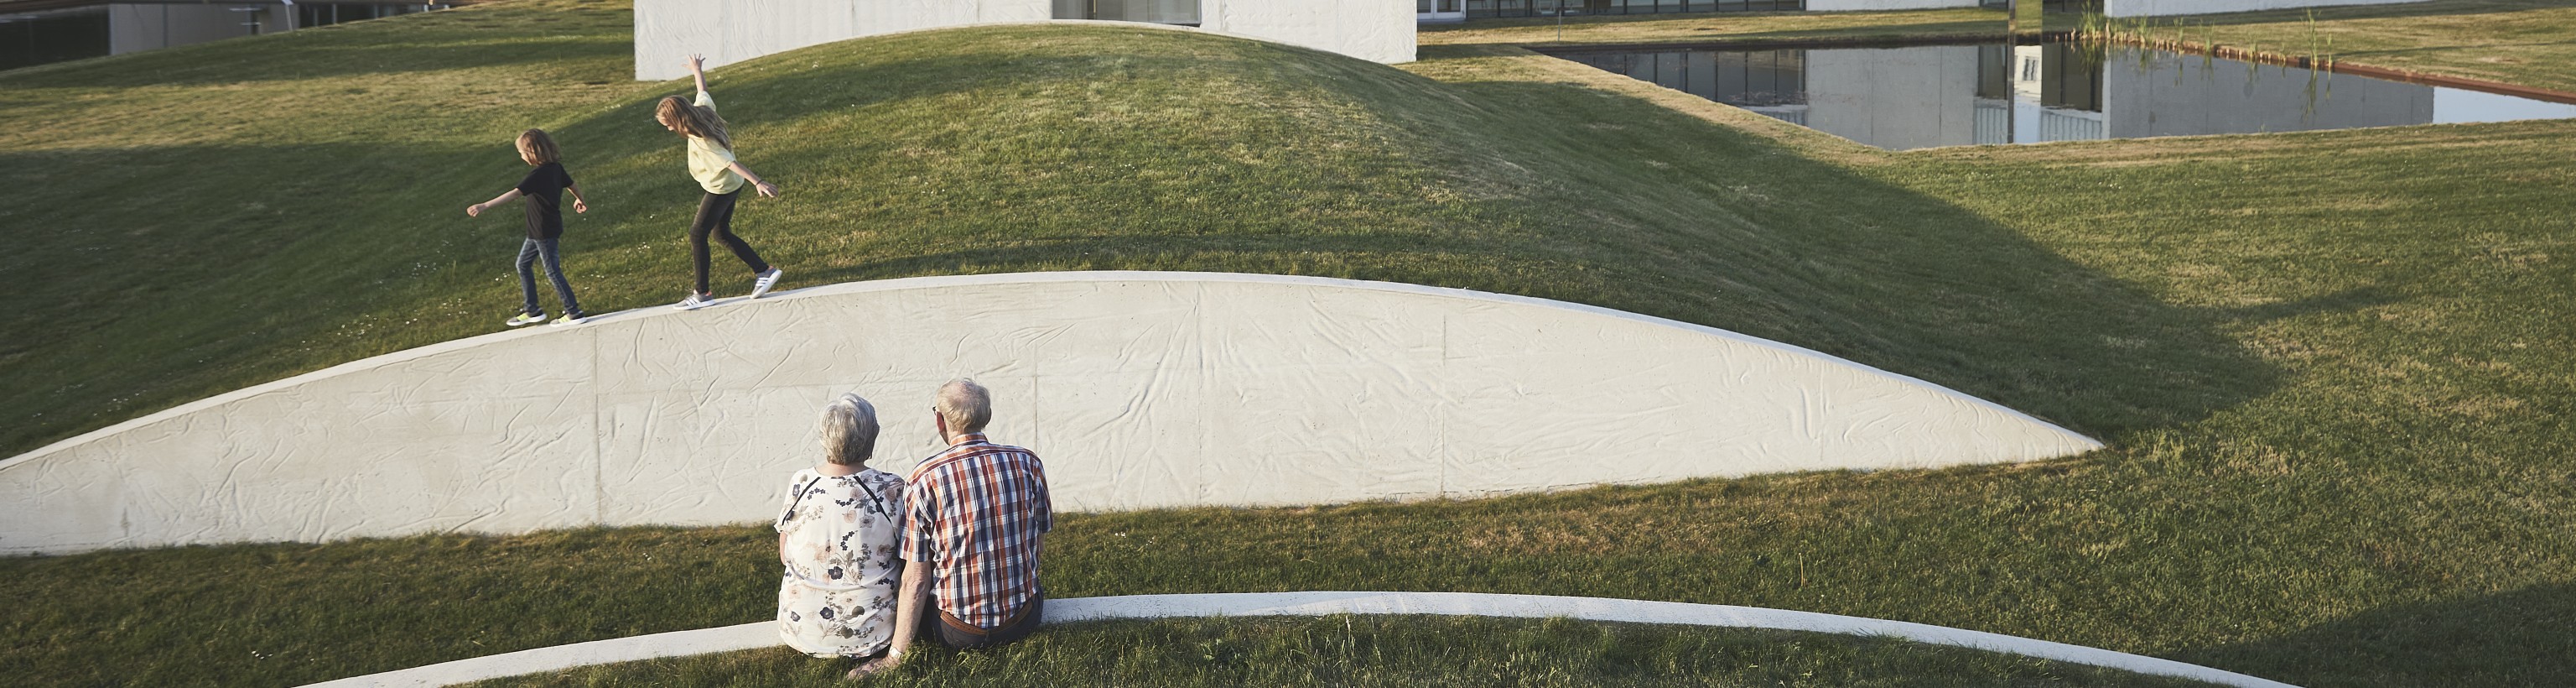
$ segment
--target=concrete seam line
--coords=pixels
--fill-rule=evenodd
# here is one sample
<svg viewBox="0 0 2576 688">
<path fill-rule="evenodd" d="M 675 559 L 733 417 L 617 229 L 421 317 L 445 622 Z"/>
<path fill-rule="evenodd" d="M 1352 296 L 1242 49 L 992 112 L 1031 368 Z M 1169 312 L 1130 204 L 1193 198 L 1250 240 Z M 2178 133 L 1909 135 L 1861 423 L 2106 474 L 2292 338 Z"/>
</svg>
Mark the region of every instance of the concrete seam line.
<svg viewBox="0 0 2576 688">
<path fill-rule="evenodd" d="M 1475 616 L 1507 618 L 1568 618 L 1589 621 L 1765 629 L 1899 638 L 1928 645 L 1944 645 L 2249 688 L 2297 688 L 2289 684 L 2182 662 L 2056 642 L 1917 623 L 1781 609 L 1606 598 L 1485 593 L 1320 591 L 1306 592 L 1139 595 L 1049 600 L 1043 622 L 1048 625 L 1101 620 L 1217 617 L 1322 616 L 1336 614 Z M 307 688 L 349 688 L 361 686 L 438 686 L 601 664 L 752 649 L 778 645 L 775 620 L 730 626 L 655 634 L 526 650 L 312 684 Z"/>
</svg>

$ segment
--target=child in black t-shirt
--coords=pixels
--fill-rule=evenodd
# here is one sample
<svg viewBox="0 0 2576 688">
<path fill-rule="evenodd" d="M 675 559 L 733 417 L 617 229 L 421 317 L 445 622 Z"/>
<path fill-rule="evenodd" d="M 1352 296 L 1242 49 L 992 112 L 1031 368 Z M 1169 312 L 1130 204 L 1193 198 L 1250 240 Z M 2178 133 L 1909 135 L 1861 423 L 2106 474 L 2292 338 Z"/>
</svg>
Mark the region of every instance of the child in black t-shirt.
<svg viewBox="0 0 2576 688">
<path fill-rule="evenodd" d="M 545 315 L 539 304 L 532 268 L 540 259 L 563 305 L 563 315 L 552 323 L 557 326 L 576 324 L 586 319 L 561 269 L 558 244 L 563 228 L 559 207 L 562 192 L 569 190 L 574 197 L 573 210 L 584 214 L 588 209 L 575 183 L 561 164 L 559 147 L 540 129 L 529 129 L 520 134 L 515 144 L 524 162 L 536 167 L 513 189 L 487 202 L 467 207 L 468 216 L 477 216 L 486 209 L 522 197 L 526 197 L 527 236 L 516 263 L 524 298 L 522 313 L 504 322 L 511 328 L 546 321 Z"/>
</svg>

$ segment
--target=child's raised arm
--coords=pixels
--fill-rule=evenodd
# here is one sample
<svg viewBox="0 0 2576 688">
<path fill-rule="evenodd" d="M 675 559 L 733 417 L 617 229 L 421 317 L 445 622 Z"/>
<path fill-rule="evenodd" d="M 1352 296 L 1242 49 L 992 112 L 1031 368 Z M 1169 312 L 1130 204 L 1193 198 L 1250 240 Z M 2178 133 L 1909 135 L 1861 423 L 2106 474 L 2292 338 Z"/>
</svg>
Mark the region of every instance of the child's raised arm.
<svg viewBox="0 0 2576 688">
<path fill-rule="evenodd" d="M 688 64 L 694 80 L 697 91 L 703 93 L 707 91 L 707 85 L 703 71 L 703 57 L 698 54 L 690 54 L 687 59 Z"/>
<path fill-rule="evenodd" d="M 478 216 L 481 212 L 490 208 L 519 198 L 522 193 L 516 188 L 514 188 L 485 203 L 471 205 L 465 210 L 471 216 Z"/>
</svg>

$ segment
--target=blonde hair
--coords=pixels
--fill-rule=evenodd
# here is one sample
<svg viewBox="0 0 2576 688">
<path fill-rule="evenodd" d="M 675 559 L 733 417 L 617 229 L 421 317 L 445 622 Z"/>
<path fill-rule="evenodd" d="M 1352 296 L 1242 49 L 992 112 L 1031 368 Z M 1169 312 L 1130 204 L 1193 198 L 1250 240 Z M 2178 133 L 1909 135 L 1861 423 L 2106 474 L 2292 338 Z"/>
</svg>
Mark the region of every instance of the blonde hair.
<svg viewBox="0 0 2576 688">
<path fill-rule="evenodd" d="M 656 120 L 664 125 L 673 127 L 686 136 L 707 139 L 721 147 L 731 149 L 733 145 L 728 133 L 725 121 L 710 108 L 696 106 L 676 96 L 666 96 L 657 105 Z"/>
<path fill-rule="evenodd" d="M 516 145 L 523 157 L 534 158 L 536 164 L 560 162 L 560 151 L 558 145 L 543 130 L 531 128 L 522 132 L 516 139 Z"/>
<path fill-rule="evenodd" d="M 824 409 L 818 423 L 818 430 L 827 462 L 837 465 L 862 466 L 872 457 L 873 448 L 880 429 L 873 406 L 863 398 L 854 393 L 844 393 Z"/>
<path fill-rule="evenodd" d="M 933 408 L 944 421 L 951 433 L 975 433 L 983 430 L 991 416 L 989 394 L 986 388 L 969 379 L 959 378 L 945 384 L 937 391 Z"/>
</svg>

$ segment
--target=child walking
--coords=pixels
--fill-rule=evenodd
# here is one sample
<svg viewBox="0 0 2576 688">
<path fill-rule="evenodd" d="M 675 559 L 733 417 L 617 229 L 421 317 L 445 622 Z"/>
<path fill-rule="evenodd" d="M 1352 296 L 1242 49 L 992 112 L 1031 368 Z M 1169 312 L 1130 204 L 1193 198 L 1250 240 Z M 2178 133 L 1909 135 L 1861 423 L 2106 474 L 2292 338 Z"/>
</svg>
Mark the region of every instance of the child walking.
<svg viewBox="0 0 2576 688">
<path fill-rule="evenodd" d="M 655 119 L 667 129 L 686 137 L 688 169 L 705 191 L 689 233 L 695 274 L 694 290 L 673 307 L 690 311 L 713 302 L 709 286 L 710 252 L 707 240 L 711 237 L 724 243 L 756 276 L 750 298 L 758 299 L 775 286 L 782 272 L 766 263 L 750 246 L 730 230 L 739 190 L 748 182 L 763 196 L 777 197 L 779 187 L 764 180 L 737 161 L 724 120 L 716 115 L 703 72 L 703 58 L 693 55 L 687 58 L 697 90 L 694 104 L 671 95 L 658 102 Z"/>
<path fill-rule="evenodd" d="M 561 269 L 559 247 L 563 224 L 559 209 L 561 193 L 568 190 L 574 197 L 573 209 L 580 214 L 588 209 L 577 187 L 560 162 L 560 149 L 542 129 L 528 129 L 520 134 L 515 145 L 525 163 L 536 167 L 516 187 L 485 203 L 468 206 L 468 216 L 476 216 L 490 208 L 522 197 L 526 199 L 527 235 L 515 265 L 525 298 L 520 314 L 504 322 L 514 328 L 547 320 L 539 303 L 532 268 L 540 260 L 560 299 L 564 314 L 552 324 L 561 326 L 580 323 L 587 319 Z"/>
</svg>

